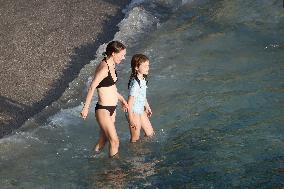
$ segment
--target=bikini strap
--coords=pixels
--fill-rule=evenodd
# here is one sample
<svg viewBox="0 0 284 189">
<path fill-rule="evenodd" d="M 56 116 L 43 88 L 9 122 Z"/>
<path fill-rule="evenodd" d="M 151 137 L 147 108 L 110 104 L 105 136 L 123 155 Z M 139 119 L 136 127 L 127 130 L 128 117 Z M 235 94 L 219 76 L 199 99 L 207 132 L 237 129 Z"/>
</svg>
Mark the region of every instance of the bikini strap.
<svg viewBox="0 0 284 189">
<path fill-rule="evenodd" d="M 107 65 L 108 69 L 108 72 L 110 72 L 110 71 L 107 61 L 105 61 Z"/>
<path fill-rule="evenodd" d="M 106 61 L 106 65 L 107 63 L 109 73 L 111 74 L 108 63 Z M 115 72 L 116 77 L 117 75 L 116 68 L 114 68 Z"/>
</svg>

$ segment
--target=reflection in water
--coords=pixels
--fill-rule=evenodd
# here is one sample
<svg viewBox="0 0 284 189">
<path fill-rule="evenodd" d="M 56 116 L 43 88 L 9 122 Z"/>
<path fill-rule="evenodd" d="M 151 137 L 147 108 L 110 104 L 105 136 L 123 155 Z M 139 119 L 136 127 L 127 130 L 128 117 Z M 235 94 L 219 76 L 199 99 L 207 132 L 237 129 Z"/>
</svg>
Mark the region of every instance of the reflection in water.
<svg viewBox="0 0 284 189">
<path fill-rule="evenodd" d="M 91 173 L 88 178 L 90 183 L 90 188 L 124 188 L 131 184 L 135 179 L 135 183 L 140 180 L 143 180 L 144 185 L 150 185 L 150 183 L 147 183 L 147 178 L 152 175 L 156 174 L 156 166 L 161 160 L 151 159 L 149 161 L 149 155 L 153 152 L 149 149 L 150 141 L 149 143 L 145 141 L 135 143 L 131 143 L 127 145 L 128 153 L 129 157 L 121 157 L 118 159 L 108 159 L 104 168 L 100 171 L 94 170 L 90 171 Z M 101 163 L 100 156 L 94 156 L 93 163 L 98 164 L 96 163 Z"/>
<path fill-rule="evenodd" d="M 115 168 L 114 170 L 110 170 L 103 173 L 91 175 L 89 178 L 90 182 L 90 187 L 93 188 L 116 188 L 121 189 L 119 188 L 124 188 L 125 184 L 125 181 L 128 174 L 126 171 L 120 168 Z"/>
</svg>

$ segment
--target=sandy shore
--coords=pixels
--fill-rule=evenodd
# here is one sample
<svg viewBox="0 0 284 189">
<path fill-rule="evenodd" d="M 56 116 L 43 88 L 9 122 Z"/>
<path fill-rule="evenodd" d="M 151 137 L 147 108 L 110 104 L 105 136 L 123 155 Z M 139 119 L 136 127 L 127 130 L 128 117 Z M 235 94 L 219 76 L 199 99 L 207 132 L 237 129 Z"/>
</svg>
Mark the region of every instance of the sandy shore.
<svg viewBox="0 0 284 189">
<path fill-rule="evenodd" d="M 0 2 L 0 108 L 0 138 L 18 128 L 29 118 L 60 97 L 70 82 L 76 77 L 83 66 L 93 59 L 96 51 L 100 44 L 105 43 L 111 40 L 118 28 L 115 27 L 124 16 L 121 11 L 131 0 L 86 0 L 82 1 L 74 0 L 60 0 L 56 1 L 44 0 L 26 0 L 22 1 L 14 0 Z"/>
</svg>

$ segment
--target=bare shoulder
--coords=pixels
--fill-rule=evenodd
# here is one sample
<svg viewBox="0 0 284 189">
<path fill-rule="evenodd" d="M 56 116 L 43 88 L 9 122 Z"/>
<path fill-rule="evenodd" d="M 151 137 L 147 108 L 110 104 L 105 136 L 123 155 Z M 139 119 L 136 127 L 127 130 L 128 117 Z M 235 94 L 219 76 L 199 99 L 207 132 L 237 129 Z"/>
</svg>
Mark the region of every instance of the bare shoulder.
<svg viewBox="0 0 284 189">
<path fill-rule="evenodd" d="M 105 61 L 102 61 L 97 65 L 95 73 L 96 75 L 99 74 L 106 75 L 108 73 L 108 69 L 107 65 Z"/>
</svg>

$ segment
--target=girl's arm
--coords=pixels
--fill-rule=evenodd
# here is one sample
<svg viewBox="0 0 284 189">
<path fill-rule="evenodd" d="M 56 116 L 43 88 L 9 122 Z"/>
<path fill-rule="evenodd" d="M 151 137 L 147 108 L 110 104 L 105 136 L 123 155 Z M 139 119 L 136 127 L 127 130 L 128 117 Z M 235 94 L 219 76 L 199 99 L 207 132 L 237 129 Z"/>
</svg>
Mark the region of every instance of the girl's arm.
<svg viewBox="0 0 284 189">
<path fill-rule="evenodd" d="M 81 117 L 84 119 L 86 119 L 88 112 L 89 108 L 94 92 L 96 88 L 103 79 L 104 78 L 107 76 L 107 69 L 99 68 L 98 69 L 96 73 L 95 72 L 95 77 L 92 82 L 89 88 L 86 96 L 83 108 L 81 112 Z"/>
<path fill-rule="evenodd" d="M 129 123 L 131 127 L 136 129 L 136 126 L 134 116 L 132 109 L 133 109 L 133 105 L 135 97 L 139 96 L 138 95 L 140 86 L 139 85 L 137 81 L 136 80 L 132 80 L 129 90 L 128 103 L 129 108 L 128 109 L 128 115 Z"/>
<path fill-rule="evenodd" d="M 128 111 L 128 115 L 129 123 L 131 127 L 136 128 L 136 126 L 133 113 L 132 109 L 134 100 L 134 96 L 129 96 L 128 99 L 128 107 L 129 105 Z"/>
<path fill-rule="evenodd" d="M 147 114 L 148 117 L 151 117 L 152 113 L 152 111 L 148 102 L 147 97 L 146 99 L 145 106 L 145 110 Z"/>
</svg>

